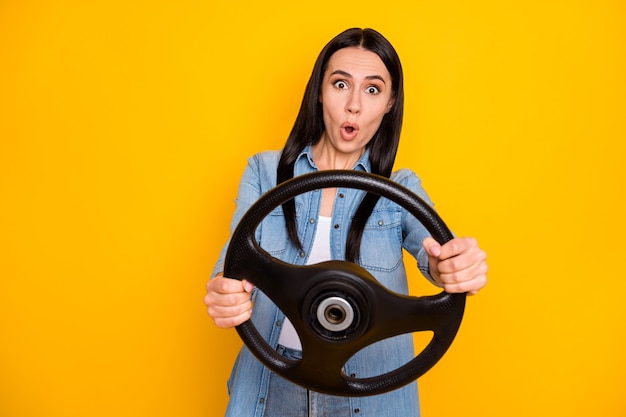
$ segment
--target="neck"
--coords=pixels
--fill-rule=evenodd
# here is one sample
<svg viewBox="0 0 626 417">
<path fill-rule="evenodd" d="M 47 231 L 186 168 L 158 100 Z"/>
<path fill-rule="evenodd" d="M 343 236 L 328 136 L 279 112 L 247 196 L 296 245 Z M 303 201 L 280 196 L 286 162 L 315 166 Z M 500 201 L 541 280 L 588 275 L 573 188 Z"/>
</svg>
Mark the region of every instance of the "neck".
<svg viewBox="0 0 626 417">
<path fill-rule="evenodd" d="M 351 153 L 345 153 L 341 152 L 331 145 L 322 139 L 316 144 L 312 146 L 313 155 L 313 159 L 320 170 L 348 170 L 353 169 L 356 163 L 365 152 L 365 148 L 361 149 L 357 152 Z"/>
</svg>

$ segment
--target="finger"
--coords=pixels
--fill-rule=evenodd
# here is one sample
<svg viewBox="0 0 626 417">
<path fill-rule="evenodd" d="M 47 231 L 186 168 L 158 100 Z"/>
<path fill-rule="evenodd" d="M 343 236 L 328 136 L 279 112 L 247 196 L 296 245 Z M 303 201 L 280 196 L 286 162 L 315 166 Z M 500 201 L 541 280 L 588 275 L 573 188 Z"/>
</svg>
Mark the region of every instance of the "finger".
<svg viewBox="0 0 626 417">
<path fill-rule="evenodd" d="M 247 293 L 231 294 L 223 295 L 225 294 L 208 293 L 204 299 L 209 315 L 214 318 L 222 318 L 238 316 L 247 310 L 251 310 L 253 304 L 250 297 Z"/>
<path fill-rule="evenodd" d="M 216 326 L 225 329 L 234 327 L 239 325 L 250 319 L 252 310 L 251 309 L 247 309 L 234 316 L 221 317 L 217 317 L 211 316 Z"/>
<path fill-rule="evenodd" d="M 487 265 L 483 254 L 476 254 L 476 256 L 467 256 L 463 255 L 442 261 L 438 264 L 438 270 L 443 281 L 449 284 L 458 283 L 471 280 L 478 276 L 487 274 Z"/>
<path fill-rule="evenodd" d="M 451 273 L 444 273 L 439 275 L 444 284 L 444 289 L 448 292 L 454 293 L 463 292 L 476 293 L 486 285 L 487 281 L 487 276 L 486 276 L 488 268 L 486 262 L 483 261 L 464 270 Z"/>
<path fill-rule="evenodd" d="M 466 248 L 466 243 L 463 238 L 455 238 L 442 245 L 440 259 L 445 260 L 457 256 L 463 252 Z"/>
<path fill-rule="evenodd" d="M 243 286 L 244 291 L 248 293 L 252 292 L 253 288 L 254 290 L 254 285 L 250 282 L 244 279 L 244 280 L 241 281 Z"/>
<path fill-rule="evenodd" d="M 250 301 L 251 297 L 250 293 L 241 291 L 237 292 L 224 293 L 220 292 L 212 291 L 208 291 L 204 297 L 204 301 L 207 306 L 212 305 L 218 307 L 233 307 L 245 304 Z"/>
<path fill-rule="evenodd" d="M 234 279 L 221 276 L 217 276 L 207 282 L 207 291 L 223 294 L 229 294 L 241 292 L 247 292 L 245 286 L 244 282 L 241 280 Z"/>
<path fill-rule="evenodd" d="M 438 262 L 438 269 L 441 274 L 451 274 L 461 272 L 476 267 L 486 260 L 486 254 L 479 250 L 475 250 L 477 251 L 465 252 Z"/>
<path fill-rule="evenodd" d="M 222 318 L 235 317 L 240 315 L 243 313 L 252 309 L 252 303 L 249 299 L 245 301 L 240 303 L 234 304 L 229 304 L 225 305 L 216 303 L 211 303 L 207 304 L 207 310 L 210 316 L 214 318 Z"/>
<path fill-rule="evenodd" d="M 434 257 L 439 257 L 441 253 L 441 246 L 435 239 L 431 237 L 428 237 L 423 240 L 423 246 L 429 256 Z"/>
<path fill-rule="evenodd" d="M 487 283 L 487 279 L 486 275 L 479 275 L 470 280 L 457 283 L 449 284 L 444 284 L 444 290 L 449 293 L 467 293 L 470 295 L 474 295 L 478 293 Z"/>
<path fill-rule="evenodd" d="M 460 255 L 464 253 L 470 253 L 474 251 L 479 251 L 480 249 L 477 242 L 475 238 L 469 237 L 463 237 L 461 238 L 455 238 L 442 245 L 440 259 L 446 259 L 454 257 Z"/>
</svg>

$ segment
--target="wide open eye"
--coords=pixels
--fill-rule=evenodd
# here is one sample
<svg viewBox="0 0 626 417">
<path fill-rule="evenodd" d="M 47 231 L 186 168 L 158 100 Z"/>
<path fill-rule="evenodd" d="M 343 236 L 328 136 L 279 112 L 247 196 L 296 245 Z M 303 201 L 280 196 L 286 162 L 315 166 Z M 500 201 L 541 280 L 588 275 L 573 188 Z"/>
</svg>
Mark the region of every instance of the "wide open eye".
<svg viewBox="0 0 626 417">
<path fill-rule="evenodd" d="M 366 93 L 375 95 L 376 94 L 380 93 L 380 89 L 376 86 L 374 85 L 369 85 L 365 90 Z"/>
<path fill-rule="evenodd" d="M 340 89 L 344 90 L 348 89 L 348 83 L 343 80 L 338 80 L 333 83 L 334 87 Z"/>
</svg>

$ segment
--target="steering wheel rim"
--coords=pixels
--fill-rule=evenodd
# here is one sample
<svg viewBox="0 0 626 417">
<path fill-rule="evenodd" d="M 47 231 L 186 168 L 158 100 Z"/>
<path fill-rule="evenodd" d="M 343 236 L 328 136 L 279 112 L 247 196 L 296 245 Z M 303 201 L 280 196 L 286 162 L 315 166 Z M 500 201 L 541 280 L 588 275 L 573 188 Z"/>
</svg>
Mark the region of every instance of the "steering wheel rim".
<svg viewBox="0 0 626 417">
<path fill-rule="evenodd" d="M 452 239 L 453 235 L 436 212 L 412 191 L 384 177 L 353 170 L 327 170 L 298 176 L 275 187 L 263 195 L 244 215 L 233 233 L 225 260 L 224 275 L 230 278 L 250 280 L 282 310 L 295 327 L 302 343 L 302 360 L 295 361 L 285 358 L 267 343 L 250 320 L 236 327 L 237 332 L 250 351 L 269 369 L 292 382 L 311 390 L 332 395 L 357 397 L 380 394 L 399 388 L 417 379 L 434 366 L 449 348 L 459 329 L 465 307 L 466 293 L 452 294 L 442 292 L 433 296 L 413 297 L 393 293 L 380 284 L 366 271 L 358 265 L 344 261 L 329 261 L 314 265 L 302 266 L 291 265 L 272 257 L 260 247 L 255 238 L 255 231 L 259 224 L 273 209 L 300 194 L 318 189 L 341 187 L 359 189 L 382 196 L 400 205 L 416 217 L 439 243 L 443 244 Z M 357 378 L 346 375 L 342 369 L 347 360 L 364 347 L 388 337 L 415 331 L 433 331 L 433 337 L 423 351 L 403 366 L 381 375 L 365 378 Z M 343 308 L 353 316 L 347 330 L 326 326 L 330 322 L 323 317 L 313 317 L 328 300 Z M 288 293 L 291 300 L 284 300 Z"/>
</svg>

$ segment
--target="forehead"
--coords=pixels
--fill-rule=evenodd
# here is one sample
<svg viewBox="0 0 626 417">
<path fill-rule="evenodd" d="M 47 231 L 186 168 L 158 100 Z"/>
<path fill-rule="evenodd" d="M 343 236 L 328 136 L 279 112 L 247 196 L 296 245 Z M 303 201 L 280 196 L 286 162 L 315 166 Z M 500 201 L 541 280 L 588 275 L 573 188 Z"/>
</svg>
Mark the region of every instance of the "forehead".
<svg viewBox="0 0 626 417">
<path fill-rule="evenodd" d="M 340 70 L 346 72 L 355 77 L 367 77 L 377 75 L 382 77 L 386 80 L 390 80 L 391 77 L 386 67 L 380 58 L 376 53 L 356 47 L 348 47 L 336 51 L 331 57 L 328 62 L 325 74 L 327 76 L 335 71 Z"/>
</svg>

